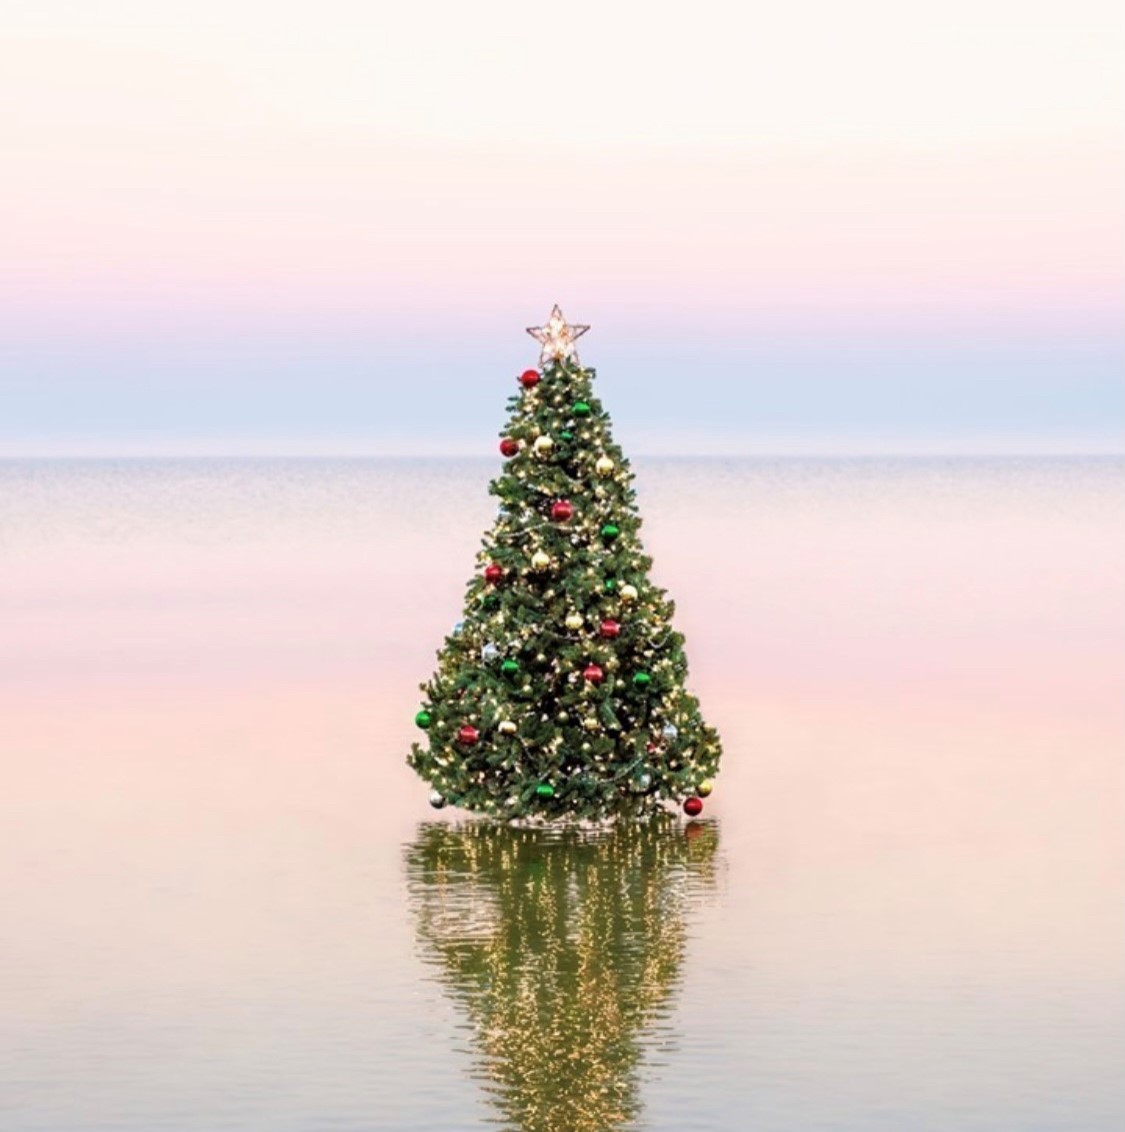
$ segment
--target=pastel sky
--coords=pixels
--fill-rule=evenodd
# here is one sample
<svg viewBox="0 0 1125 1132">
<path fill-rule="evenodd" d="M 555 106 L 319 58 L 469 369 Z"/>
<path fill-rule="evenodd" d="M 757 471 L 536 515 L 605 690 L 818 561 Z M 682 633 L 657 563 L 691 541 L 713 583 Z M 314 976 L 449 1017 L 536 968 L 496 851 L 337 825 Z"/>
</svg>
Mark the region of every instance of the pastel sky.
<svg viewBox="0 0 1125 1132">
<path fill-rule="evenodd" d="M 9 0 L 0 17 L 0 454 L 382 453 L 491 451 L 517 372 L 536 358 L 524 330 L 559 301 L 570 318 L 595 326 L 582 344 L 626 449 L 666 452 L 1084 452 L 1117 450 L 1124 421 L 1122 5 L 1100 0 L 946 0 L 941 4 L 812 0 L 789 4 L 423 3 L 166 0 Z"/>
</svg>

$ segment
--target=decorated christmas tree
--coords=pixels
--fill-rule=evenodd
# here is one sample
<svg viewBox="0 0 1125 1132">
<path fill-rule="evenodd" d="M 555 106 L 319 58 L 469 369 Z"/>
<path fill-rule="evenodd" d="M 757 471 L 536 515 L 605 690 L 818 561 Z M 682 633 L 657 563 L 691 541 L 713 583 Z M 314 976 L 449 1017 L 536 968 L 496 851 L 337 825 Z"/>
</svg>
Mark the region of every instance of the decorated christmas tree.
<svg viewBox="0 0 1125 1132">
<path fill-rule="evenodd" d="M 683 828 L 669 819 L 596 828 L 534 829 L 487 823 L 427 824 L 406 851 L 407 878 L 422 954 L 470 1021 L 481 1076 L 505 1126 L 528 1132 L 603 1132 L 635 1126 L 640 1113 L 639 1079 L 645 1031 L 669 1011 L 684 959 L 689 907 L 714 885 L 718 865 L 717 834 L 712 822 L 692 822 Z"/>
<path fill-rule="evenodd" d="M 674 605 L 650 578 L 651 559 L 644 552 L 630 466 L 611 436 L 610 418 L 593 392 L 594 370 L 581 366 L 574 343 L 589 327 L 568 325 L 556 305 L 546 325 L 528 330 L 542 345 L 539 368 L 522 372 L 499 447 L 506 464 L 489 489 L 500 501 L 496 522 L 482 541 L 477 572 L 469 584 L 462 618 L 445 641 L 415 721 L 429 742 L 413 746 L 408 762 L 433 788 L 430 803 L 439 808 L 447 803 L 508 819 L 573 817 L 587 819 L 643 814 L 670 800 L 697 815 L 717 773 L 721 749 L 718 735 L 701 717 L 698 700 L 685 689 L 687 666 L 683 637 L 671 624 Z"/>
</svg>

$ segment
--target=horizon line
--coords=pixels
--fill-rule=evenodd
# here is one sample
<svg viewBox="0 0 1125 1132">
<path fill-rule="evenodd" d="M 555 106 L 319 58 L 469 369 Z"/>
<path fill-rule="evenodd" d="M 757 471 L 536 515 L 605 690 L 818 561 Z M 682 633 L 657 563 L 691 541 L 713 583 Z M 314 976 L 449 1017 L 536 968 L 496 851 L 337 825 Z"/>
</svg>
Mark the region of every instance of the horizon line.
<svg viewBox="0 0 1125 1132">
<path fill-rule="evenodd" d="M 638 452 L 626 459 L 725 460 L 790 459 L 803 460 L 828 459 L 1125 459 L 1125 447 L 1118 449 L 1068 449 L 952 450 L 936 449 L 919 451 L 897 450 L 781 450 L 710 452 L 668 450 Z M 494 454 L 478 452 L 344 452 L 286 451 L 146 452 L 114 451 L 5 452 L 0 449 L 0 462 L 85 460 L 92 461 L 135 461 L 169 460 L 188 461 L 227 460 L 335 460 L 440 461 L 467 460 L 492 461 L 497 458 Z"/>
</svg>

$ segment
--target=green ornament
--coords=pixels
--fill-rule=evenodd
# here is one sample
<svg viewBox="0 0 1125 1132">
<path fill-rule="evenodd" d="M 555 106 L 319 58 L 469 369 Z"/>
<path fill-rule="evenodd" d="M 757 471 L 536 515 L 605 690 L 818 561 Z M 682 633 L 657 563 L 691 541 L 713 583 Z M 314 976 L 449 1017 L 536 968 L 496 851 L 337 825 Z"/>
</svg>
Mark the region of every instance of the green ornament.
<svg viewBox="0 0 1125 1132">
<path fill-rule="evenodd" d="M 573 407 L 573 411 L 576 416 L 583 417 L 589 416 L 591 412 L 591 407 L 586 401 L 578 400 Z"/>
<path fill-rule="evenodd" d="M 574 433 L 568 430 L 564 430 L 559 434 L 561 440 L 570 442 L 574 437 Z"/>
<path fill-rule="evenodd" d="M 616 579 L 612 578 L 607 578 L 604 583 L 604 588 L 606 591 L 611 593 L 615 591 L 617 584 Z"/>
<path fill-rule="evenodd" d="M 516 673 L 520 670 L 520 666 L 517 660 L 509 658 L 504 661 L 501 666 L 501 672 L 506 675 L 512 675 Z"/>
<path fill-rule="evenodd" d="M 414 719 L 415 725 L 424 730 L 429 728 L 432 722 L 432 714 L 428 711 L 424 709 L 418 711 Z"/>
<path fill-rule="evenodd" d="M 550 798 L 554 796 L 555 792 L 554 787 L 547 783 L 541 783 L 536 788 L 536 795 L 542 798 Z"/>
<path fill-rule="evenodd" d="M 648 672 L 640 671 L 633 675 L 633 685 L 639 688 L 645 688 L 651 684 L 652 678 Z"/>
<path fill-rule="evenodd" d="M 601 536 L 607 540 L 612 540 L 617 538 L 620 533 L 620 529 L 616 524 L 608 523 L 601 528 Z"/>
<path fill-rule="evenodd" d="M 500 598 L 498 594 L 492 592 L 482 595 L 480 601 L 481 607 L 487 610 L 495 609 L 500 603 Z"/>
</svg>

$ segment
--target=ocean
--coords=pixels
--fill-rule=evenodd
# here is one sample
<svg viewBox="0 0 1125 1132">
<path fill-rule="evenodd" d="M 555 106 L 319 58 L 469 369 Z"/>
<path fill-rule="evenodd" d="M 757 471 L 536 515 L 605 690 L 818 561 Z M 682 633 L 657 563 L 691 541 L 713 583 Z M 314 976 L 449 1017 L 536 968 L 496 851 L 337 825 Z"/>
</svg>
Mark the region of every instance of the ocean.
<svg viewBox="0 0 1125 1132">
<path fill-rule="evenodd" d="M 0 1119 L 4 1132 L 308 1132 L 391 1130 L 878 1132 L 1110 1132 L 1125 1122 L 1120 1056 L 1125 1029 L 1122 766 L 1125 731 L 1125 463 L 1114 458 L 634 460 L 646 544 L 687 639 L 692 688 L 725 741 L 724 768 L 700 822 L 608 831 L 513 830 L 427 807 L 427 789 L 405 766 L 419 690 L 459 609 L 481 534 L 493 519 L 492 460 L 12 460 L 0 463 Z"/>
</svg>

